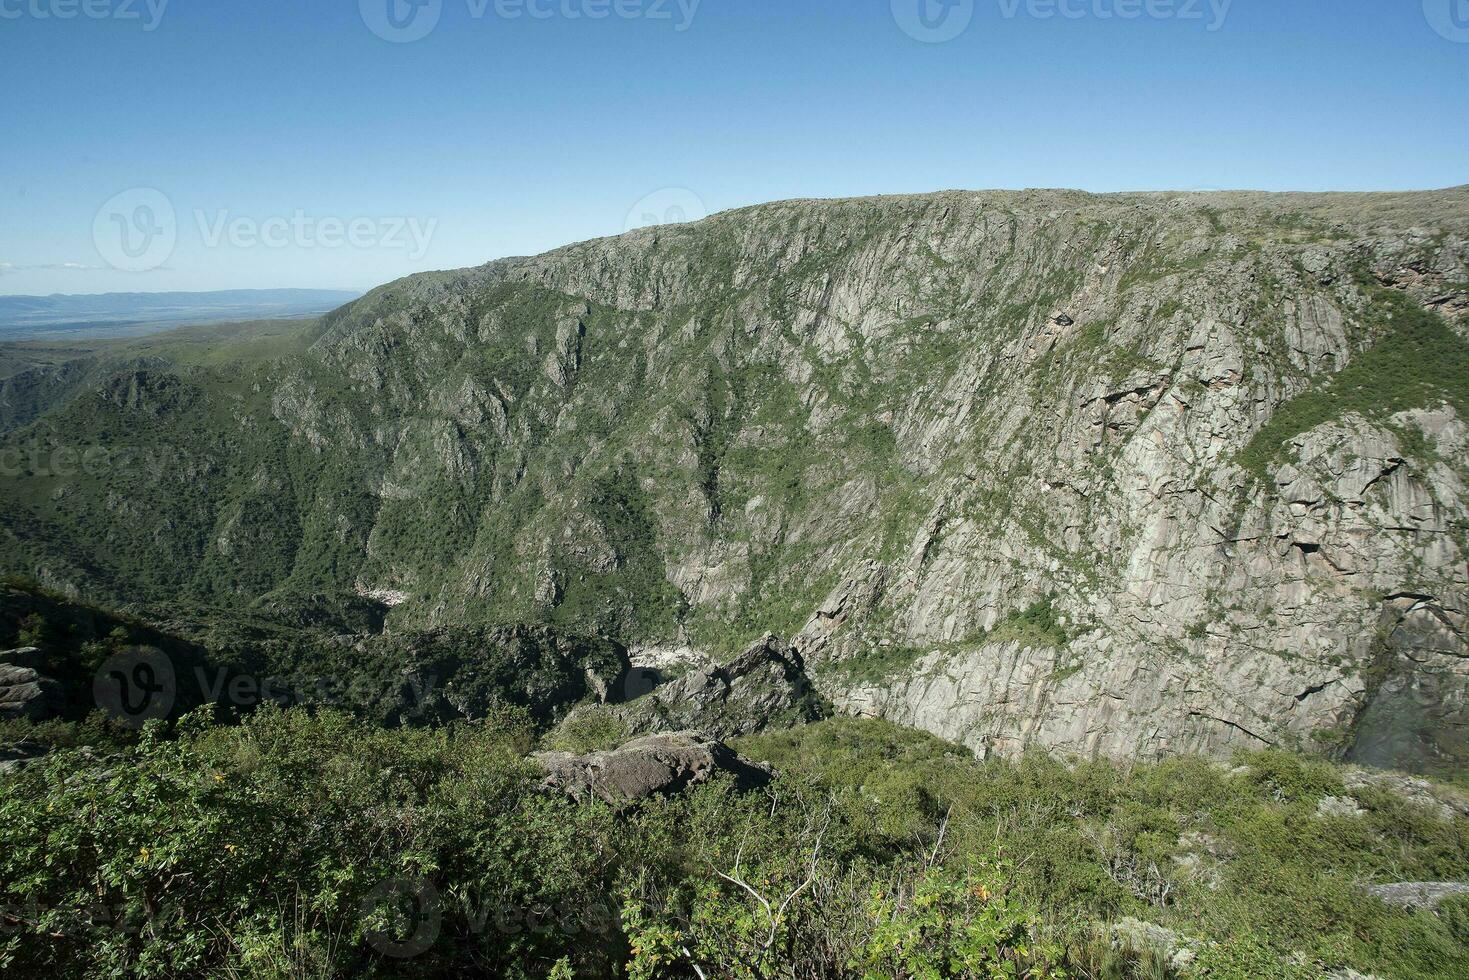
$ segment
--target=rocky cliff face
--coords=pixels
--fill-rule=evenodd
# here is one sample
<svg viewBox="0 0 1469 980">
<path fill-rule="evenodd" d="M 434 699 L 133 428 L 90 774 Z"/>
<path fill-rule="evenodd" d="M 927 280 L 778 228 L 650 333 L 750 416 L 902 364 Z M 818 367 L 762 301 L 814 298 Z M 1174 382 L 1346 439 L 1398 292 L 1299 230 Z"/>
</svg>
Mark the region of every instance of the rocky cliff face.
<svg viewBox="0 0 1469 980">
<path fill-rule="evenodd" d="M 241 601 L 288 592 L 388 592 L 406 598 L 389 619 L 403 627 L 530 619 L 613 633 L 625 644 L 690 644 L 722 657 L 770 630 L 788 636 L 834 705 L 924 727 L 987 752 L 1012 754 L 1032 745 L 1085 754 L 1140 755 L 1301 742 L 1383 765 L 1453 767 L 1466 756 L 1468 361 L 1469 189 L 1412 195 L 1088 195 L 1064 192 L 976 193 L 771 205 L 387 286 L 329 317 L 312 351 L 223 377 L 194 369 L 166 379 L 155 370 L 77 400 L 7 437 L 17 449 L 126 434 L 192 477 L 190 497 L 150 507 L 146 468 L 83 480 L 29 475 L 7 511 L 0 554 L 57 585 L 159 596 L 172 589 Z"/>
<path fill-rule="evenodd" d="M 826 707 L 815 692 L 799 658 L 772 635 L 765 636 L 728 664 L 700 666 L 667 683 L 656 671 L 635 668 L 625 675 L 620 698 L 604 698 L 601 704 L 580 706 L 567 717 L 566 726 L 594 726 L 630 735 L 686 731 L 696 729 L 720 740 L 753 734 L 771 728 L 786 728 L 819 720 L 826 716 Z"/>
<path fill-rule="evenodd" d="M 1141 485 L 1118 489 L 1116 526 L 1132 528 L 1130 539 L 1111 555 L 1096 545 L 1093 553 L 1109 581 L 1074 587 L 1087 603 L 1066 602 L 1076 634 L 1062 646 L 1016 640 L 941 643 L 896 678 L 840 686 L 835 698 L 850 711 L 887 716 L 990 751 L 1012 754 L 1033 743 L 1077 752 L 1150 756 L 1178 750 L 1225 751 L 1243 745 L 1338 742 L 1354 757 L 1377 765 L 1410 767 L 1433 759 L 1452 767 L 1465 733 L 1465 577 L 1461 501 L 1465 428 L 1450 410 L 1401 412 L 1378 425 L 1353 414 L 1300 436 L 1266 487 L 1252 488 L 1226 466 L 1210 475 L 1179 472 L 1193 445 L 1179 429 L 1184 411 L 1161 412 L 1145 429 L 1150 443 L 1124 477 Z M 975 563 L 960 557 L 950 570 L 928 571 L 911 559 L 897 574 L 880 567 L 858 582 L 873 592 L 872 574 L 899 583 L 875 602 L 926 615 L 952 608 L 926 580 L 932 575 L 975 575 Z M 853 634 L 829 630 L 832 618 L 818 616 L 802 636 L 809 648 L 851 649 Z M 1001 554 L 1030 552 L 1030 567 L 1045 571 L 1044 549 L 1030 549 L 1022 531 L 989 545 Z M 1092 535 L 1104 529 L 1058 493 L 1055 516 Z M 985 587 L 1003 591 L 1006 573 L 998 561 L 980 566 Z M 1426 433 L 1432 456 L 1413 458 L 1402 432 Z M 979 535 L 965 529 L 960 549 L 978 548 Z M 839 595 L 832 611 L 847 612 Z"/>
</svg>

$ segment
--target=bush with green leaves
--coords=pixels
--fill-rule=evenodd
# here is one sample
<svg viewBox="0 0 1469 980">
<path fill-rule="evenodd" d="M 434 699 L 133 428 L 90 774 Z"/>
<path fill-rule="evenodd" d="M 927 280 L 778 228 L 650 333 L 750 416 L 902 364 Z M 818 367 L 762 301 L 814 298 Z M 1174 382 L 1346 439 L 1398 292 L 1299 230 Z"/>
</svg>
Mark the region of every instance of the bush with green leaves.
<svg viewBox="0 0 1469 980">
<path fill-rule="evenodd" d="M 266 708 L 230 727 L 201 712 L 112 749 L 65 747 L 0 779 L 0 968 L 16 976 L 409 976 L 715 978 L 1190 978 L 1306 977 L 1348 967 L 1390 979 L 1469 976 L 1469 902 L 1446 902 L 1437 912 L 1394 910 L 1367 895 L 1363 882 L 1460 879 L 1469 865 L 1469 825 L 1381 790 L 1353 790 L 1363 814 L 1321 815 L 1321 798 L 1346 792 L 1334 766 L 1280 752 L 1246 754 L 1237 769 L 1189 757 L 1139 767 L 1027 757 L 1017 762 L 979 761 L 960 747 L 885 723 L 840 719 L 741 740 L 743 754 L 775 763 L 780 775 L 766 790 L 742 793 L 722 779 L 622 810 L 542 792 L 534 725 L 521 709 L 500 709 L 483 723 L 389 731 L 335 712 Z M 1125 916 L 1174 932 L 1194 958 L 1130 945 L 1110 929 Z"/>
</svg>

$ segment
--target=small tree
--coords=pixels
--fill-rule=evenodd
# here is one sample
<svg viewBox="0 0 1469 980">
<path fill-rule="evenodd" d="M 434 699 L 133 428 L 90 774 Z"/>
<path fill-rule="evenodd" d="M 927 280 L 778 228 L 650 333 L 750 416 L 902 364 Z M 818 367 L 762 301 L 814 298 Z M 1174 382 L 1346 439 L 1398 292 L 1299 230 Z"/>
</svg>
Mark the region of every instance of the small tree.
<svg viewBox="0 0 1469 980">
<path fill-rule="evenodd" d="M 44 643 L 49 632 L 49 628 L 44 618 L 38 613 L 32 613 L 21 620 L 18 636 L 18 644 L 23 647 L 33 647 L 40 646 Z"/>
</svg>

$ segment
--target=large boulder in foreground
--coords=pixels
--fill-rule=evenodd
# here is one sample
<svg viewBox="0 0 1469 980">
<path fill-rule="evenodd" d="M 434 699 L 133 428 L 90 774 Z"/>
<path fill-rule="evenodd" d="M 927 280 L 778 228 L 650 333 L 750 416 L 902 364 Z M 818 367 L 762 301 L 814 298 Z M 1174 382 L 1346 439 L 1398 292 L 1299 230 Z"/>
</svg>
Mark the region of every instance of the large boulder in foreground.
<svg viewBox="0 0 1469 980">
<path fill-rule="evenodd" d="M 749 761 L 719 741 L 697 731 L 649 735 L 629 742 L 616 749 L 577 756 L 564 752 L 539 753 L 532 757 L 548 774 L 542 784 L 546 790 L 562 793 L 579 802 L 596 799 L 618 807 L 657 795 L 670 795 L 725 774 L 732 776 L 741 790 L 755 789 L 768 783 L 774 775 L 770 766 Z"/>
</svg>

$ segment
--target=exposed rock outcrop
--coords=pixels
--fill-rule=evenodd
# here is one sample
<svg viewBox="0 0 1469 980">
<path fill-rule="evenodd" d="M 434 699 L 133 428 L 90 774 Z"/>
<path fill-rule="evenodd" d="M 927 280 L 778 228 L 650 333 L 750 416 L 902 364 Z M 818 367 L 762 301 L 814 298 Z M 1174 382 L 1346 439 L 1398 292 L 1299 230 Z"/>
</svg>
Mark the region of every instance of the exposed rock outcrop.
<svg viewBox="0 0 1469 980">
<path fill-rule="evenodd" d="M 722 740 L 817 719 L 827 712 L 805 672 L 801 658 L 771 633 L 766 635 L 728 664 L 699 667 L 670 682 L 657 687 L 657 674 L 649 669 L 631 671 L 623 690 L 627 703 L 579 708 L 568 717 L 568 724 L 598 715 L 615 719 L 629 735 L 697 729 Z"/>
<path fill-rule="evenodd" d="M 60 684 L 37 669 L 45 663 L 42 652 L 34 647 L 0 652 L 0 720 L 25 719 L 31 721 L 43 721 L 56 717 L 65 709 L 65 698 Z"/>
<path fill-rule="evenodd" d="M 1352 732 L 1344 747 L 1347 757 L 1384 767 L 1449 769 L 1469 730 L 1469 589 L 1461 546 L 1464 475 L 1441 460 L 1469 461 L 1463 423 L 1449 409 L 1404 413 L 1381 425 L 1351 416 L 1311 431 L 1294 443 L 1294 461 L 1275 471 L 1276 493 L 1250 491 L 1242 481 L 1231 498 L 1215 485 L 1184 489 L 1188 481 L 1216 481 L 1230 470 L 1186 478 L 1174 471 L 1179 452 L 1158 455 L 1148 480 L 1170 491 L 1143 494 L 1125 519 L 1146 528 L 1129 553 L 1106 560 L 1114 578 L 1063 648 L 1028 642 L 997 642 L 981 634 L 920 647 L 913 665 L 871 685 L 816 676 L 837 707 L 921 727 L 985 752 L 1013 755 L 1034 744 L 1082 755 L 1153 757 L 1176 751 L 1227 753 L 1230 749 L 1299 744 L 1331 749 L 1338 733 Z M 908 615 L 930 617 L 953 607 L 953 595 L 1003 593 L 1007 571 L 995 565 L 978 578 L 967 547 L 1019 554 L 1029 551 L 1023 530 L 1006 531 L 999 545 L 951 520 L 943 534 L 943 558 L 883 572 L 907 587 Z M 814 657 L 835 662 L 857 654 L 866 639 L 860 632 L 833 632 L 818 614 L 796 642 Z M 1057 492 L 1049 505 L 1059 512 L 1080 505 L 1062 524 L 1085 528 L 1086 499 Z M 1431 441 L 1433 456 L 1408 466 L 1402 433 L 1417 431 Z M 1150 424 L 1171 427 L 1182 423 L 1172 414 Z M 1166 438 L 1175 447 L 1189 436 L 1179 430 Z M 922 584 L 937 575 L 944 586 Z"/>
<path fill-rule="evenodd" d="M 1327 796 L 1318 801 L 1317 812 L 1318 816 L 1329 818 L 1355 818 L 1363 815 L 1367 812 L 1357 804 L 1352 798 Z"/>
<path fill-rule="evenodd" d="M 1388 904 L 1407 909 L 1434 909 L 1445 900 L 1469 896 L 1469 883 L 1457 882 L 1420 882 L 1368 886 L 1367 890 L 1370 895 Z"/>
<path fill-rule="evenodd" d="M 746 790 L 765 785 L 774 776 L 770 766 L 750 762 L 719 741 L 697 732 L 678 732 L 641 737 L 612 750 L 577 757 L 569 753 L 539 753 L 532 758 L 549 773 L 543 784 L 547 790 L 564 794 L 579 802 L 595 799 L 618 807 L 656 795 L 669 795 L 725 774 L 733 778 L 737 787 Z"/>
<path fill-rule="evenodd" d="M 0 776 L 7 775 L 18 771 L 23 767 L 39 759 L 44 758 L 48 751 L 46 747 L 33 743 L 23 742 L 6 745 L 0 745 Z"/>
<path fill-rule="evenodd" d="M 1355 794 L 1368 789 L 1391 793 L 1426 809 L 1442 820 L 1450 820 L 1461 817 L 1469 817 L 1469 796 L 1452 788 L 1397 773 L 1357 769 L 1348 769 L 1343 777 L 1346 788 Z"/>
</svg>

